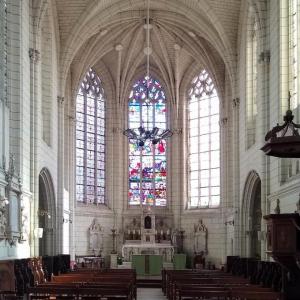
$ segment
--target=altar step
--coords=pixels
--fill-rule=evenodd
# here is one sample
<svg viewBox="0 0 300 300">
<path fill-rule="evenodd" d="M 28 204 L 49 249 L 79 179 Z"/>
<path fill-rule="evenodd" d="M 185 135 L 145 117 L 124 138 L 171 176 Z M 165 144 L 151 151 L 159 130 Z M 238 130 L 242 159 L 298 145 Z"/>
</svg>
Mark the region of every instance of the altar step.
<svg viewBox="0 0 300 300">
<path fill-rule="evenodd" d="M 162 283 L 161 279 L 145 278 L 141 279 L 137 279 L 137 287 L 140 288 L 160 288 L 162 287 Z"/>
</svg>

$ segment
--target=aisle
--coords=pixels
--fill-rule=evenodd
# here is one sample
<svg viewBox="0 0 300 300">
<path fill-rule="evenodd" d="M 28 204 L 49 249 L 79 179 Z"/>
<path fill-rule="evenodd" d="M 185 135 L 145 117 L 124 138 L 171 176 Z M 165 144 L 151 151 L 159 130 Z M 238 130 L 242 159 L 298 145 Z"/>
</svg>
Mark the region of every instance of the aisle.
<svg viewBox="0 0 300 300">
<path fill-rule="evenodd" d="M 137 291 L 137 300 L 166 300 L 166 298 L 163 294 L 161 289 L 159 288 L 138 288 Z"/>
</svg>

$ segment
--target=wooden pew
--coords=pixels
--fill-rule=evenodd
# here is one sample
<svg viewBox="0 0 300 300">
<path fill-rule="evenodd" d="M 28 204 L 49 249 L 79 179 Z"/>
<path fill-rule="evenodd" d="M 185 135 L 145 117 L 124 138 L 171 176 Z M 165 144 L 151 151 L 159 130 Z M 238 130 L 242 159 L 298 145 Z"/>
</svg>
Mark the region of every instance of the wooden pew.
<svg viewBox="0 0 300 300">
<path fill-rule="evenodd" d="M 134 270 L 120 270 L 120 272 L 108 270 L 96 270 L 94 269 L 90 272 L 80 270 L 73 272 L 57 276 L 52 276 L 52 282 L 43 283 L 29 290 L 29 299 L 38 300 L 40 295 L 43 299 L 47 299 L 51 296 L 53 296 L 70 300 L 71 299 L 87 299 L 85 300 L 101 299 L 104 297 L 111 300 L 116 299 L 136 299 L 136 274 Z"/>
<path fill-rule="evenodd" d="M 170 270 L 163 270 L 162 274 L 163 284 L 163 289 L 166 295 L 169 300 L 206 299 L 214 298 L 221 299 L 229 299 L 266 300 L 274 300 L 281 299 L 281 294 L 272 290 L 271 288 L 266 288 L 259 285 L 251 285 L 248 279 L 240 277 L 235 277 L 219 271 L 207 272 L 195 272 L 191 270 L 184 270 L 180 271 Z"/>
</svg>

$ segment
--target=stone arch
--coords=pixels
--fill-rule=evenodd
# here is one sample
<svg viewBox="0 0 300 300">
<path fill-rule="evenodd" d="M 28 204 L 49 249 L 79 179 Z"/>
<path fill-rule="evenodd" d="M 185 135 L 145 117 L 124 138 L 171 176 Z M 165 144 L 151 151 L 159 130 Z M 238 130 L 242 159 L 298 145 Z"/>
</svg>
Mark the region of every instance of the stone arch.
<svg viewBox="0 0 300 300">
<path fill-rule="evenodd" d="M 56 247 L 55 246 L 56 236 L 55 238 L 56 228 L 56 217 L 55 192 L 52 177 L 48 169 L 43 167 L 39 175 L 39 201 L 38 220 L 39 228 L 43 228 L 43 234 L 41 238 L 39 238 L 39 255 L 54 255 Z"/>
<path fill-rule="evenodd" d="M 243 198 L 242 202 L 241 221 L 241 253 L 243 256 L 260 258 L 261 254 L 261 243 L 260 239 L 261 225 L 262 212 L 261 211 L 261 179 L 256 171 L 252 170 L 248 175 L 244 187 Z"/>
</svg>

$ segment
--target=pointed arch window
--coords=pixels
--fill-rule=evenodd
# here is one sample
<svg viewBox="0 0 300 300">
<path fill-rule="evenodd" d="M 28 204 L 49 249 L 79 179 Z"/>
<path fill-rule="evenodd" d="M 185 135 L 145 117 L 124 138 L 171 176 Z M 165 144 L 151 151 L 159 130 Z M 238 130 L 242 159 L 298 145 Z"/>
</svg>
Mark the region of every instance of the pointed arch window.
<svg viewBox="0 0 300 300">
<path fill-rule="evenodd" d="M 298 74 L 299 70 L 298 63 L 298 36 L 299 10 L 298 5 L 299 7 L 299 0 L 290 0 L 289 3 L 289 69 L 290 67 L 289 74 L 289 89 L 291 93 L 291 109 L 297 108 L 298 104 L 297 96 L 298 92 Z"/>
<path fill-rule="evenodd" d="M 76 104 L 76 198 L 78 202 L 94 204 L 105 204 L 105 103 L 104 92 L 100 78 L 97 75 L 91 68 L 82 81 L 77 95 Z"/>
<path fill-rule="evenodd" d="M 145 146 L 141 148 L 133 141 L 129 141 L 129 205 L 137 205 L 166 206 L 167 202 L 167 195 L 166 150 L 167 144 L 165 140 L 161 140 L 158 144 L 154 145 L 149 141 L 146 141 Z M 147 80 L 147 77 L 143 77 L 134 84 L 130 93 L 128 105 L 128 128 L 137 128 L 140 126 L 151 128 L 155 126 L 166 130 L 166 100 L 165 93 L 159 81 L 151 77 Z M 148 106 L 144 102 L 147 96 L 147 81 L 149 86 L 148 91 L 148 96 L 151 102 Z"/>
<path fill-rule="evenodd" d="M 247 45 L 246 52 L 247 56 L 246 79 L 246 125 L 247 135 L 246 133 L 247 141 L 247 148 L 249 148 L 255 143 L 256 139 L 256 130 L 257 108 L 257 66 L 258 60 L 257 37 L 258 32 L 257 27 L 257 23 L 254 16 L 250 18 L 250 23 L 249 28 L 247 32 Z"/>
<path fill-rule="evenodd" d="M 188 155 L 189 171 L 189 208 L 203 208 L 218 207 L 220 203 L 220 143 L 219 120 L 219 99 L 212 80 L 206 70 L 204 70 L 192 80 L 191 87 L 189 91 L 188 114 L 188 143 L 189 151 Z"/>
</svg>

